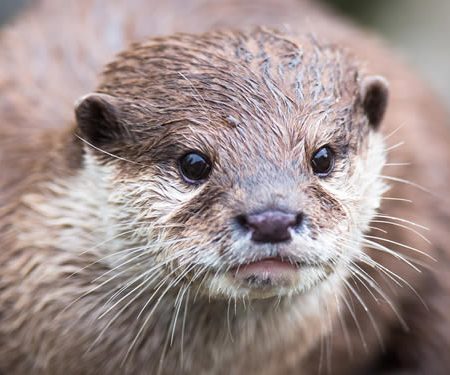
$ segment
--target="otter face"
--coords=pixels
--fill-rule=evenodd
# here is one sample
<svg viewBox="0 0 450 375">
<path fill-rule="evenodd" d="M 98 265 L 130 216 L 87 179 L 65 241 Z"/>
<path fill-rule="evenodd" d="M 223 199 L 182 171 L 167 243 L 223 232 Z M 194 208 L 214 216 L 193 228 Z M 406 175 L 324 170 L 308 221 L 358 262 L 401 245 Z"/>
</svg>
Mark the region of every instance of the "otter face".
<svg viewBox="0 0 450 375">
<path fill-rule="evenodd" d="M 83 98 L 77 106 L 76 114 L 81 136 L 89 145 L 98 168 L 110 168 L 110 182 L 108 202 L 111 207 L 110 223 L 122 225 L 131 251 L 129 256 L 130 278 L 141 273 L 141 281 L 158 276 L 159 284 L 172 288 L 195 284 L 200 294 L 218 298 L 242 297 L 261 298 L 305 293 L 333 274 L 338 281 L 346 277 L 346 268 L 361 255 L 361 240 L 378 205 L 385 188 L 379 176 L 384 160 L 384 148 L 381 135 L 376 132 L 386 107 L 387 89 L 383 79 L 374 77 L 362 79 L 352 59 L 336 48 L 319 44 L 310 37 L 295 38 L 272 31 L 258 29 L 247 33 L 213 33 L 202 36 L 181 35 L 146 42 L 121 55 L 106 71 L 98 93 Z"/>
</svg>

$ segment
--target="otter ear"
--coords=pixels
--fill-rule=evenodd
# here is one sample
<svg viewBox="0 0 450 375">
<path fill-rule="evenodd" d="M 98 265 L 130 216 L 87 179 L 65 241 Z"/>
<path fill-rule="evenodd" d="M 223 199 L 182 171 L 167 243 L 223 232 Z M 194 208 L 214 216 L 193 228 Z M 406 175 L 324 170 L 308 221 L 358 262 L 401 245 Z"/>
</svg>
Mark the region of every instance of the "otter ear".
<svg viewBox="0 0 450 375">
<path fill-rule="evenodd" d="M 384 77 L 378 76 L 371 76 L 364 78 L 361 84 L 361 101 L 366 115 L 372 128 L 377 129 L 379 126 L 384 116 L 387 107 L 389 92 L 388 83 Z"/>
<path fill-rule="evenodd" d="M 121 119 L 122 111 L 122 104 L 120 100 L 110 95 L 95 93 L 91 93 L 80 98 L 75 105 L 75 113 L 77 124 L 85 140 L 97 147 L 102 147 L 102 146 L 131 138 L 130 132 Z"/>
</svg>

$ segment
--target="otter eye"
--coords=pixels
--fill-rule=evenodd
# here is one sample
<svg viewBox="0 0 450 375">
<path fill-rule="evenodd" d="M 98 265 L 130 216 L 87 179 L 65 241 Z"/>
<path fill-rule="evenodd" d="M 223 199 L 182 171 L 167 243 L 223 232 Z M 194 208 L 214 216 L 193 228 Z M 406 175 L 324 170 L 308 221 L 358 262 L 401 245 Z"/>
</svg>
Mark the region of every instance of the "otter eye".
<svg viewBox="0 0 450 375">
<path fill-rule="evenodd" d="M 203 182 L 209 175 L 211 171 L 211 163 L 209 159 L 205 156 L 200 153 L 196 152 L 190 152 L 183 156 L 179 161 L 179 166 L 181 174 L 185 181 L 192 184 L 198 184 Z"/>
<path fill-rule="evenodd" d="M 311 159 L 311 163 L 313 171 L 316 175 L 323 177 L 327 176 L 331 171 L 334 165 L 334 154 L 329 146 L 323 146 L 316 151 Z"/>
</svg>

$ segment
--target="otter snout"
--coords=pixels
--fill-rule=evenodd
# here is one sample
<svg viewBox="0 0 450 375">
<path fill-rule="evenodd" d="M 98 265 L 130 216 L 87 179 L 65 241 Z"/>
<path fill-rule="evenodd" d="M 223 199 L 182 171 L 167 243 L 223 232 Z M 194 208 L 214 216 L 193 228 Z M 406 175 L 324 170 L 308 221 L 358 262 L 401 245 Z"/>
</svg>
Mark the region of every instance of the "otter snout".
<svg viewBox="0 0 450 375">
<path fill-rule="evenodd" d="M 254 242 L 267 243 L 277 243 L 287 241 L 291 239 L 291 234 L 290 229 L 298 228 L 301 224 L 303 219 L 303 214 L 301 213 L 296 214 L 275 210 L 269 210 L 254 214 L 245 214 L 237 216 L 237 223 L 245 230 L 251 232 L 251 238 Z"/>
</svg>

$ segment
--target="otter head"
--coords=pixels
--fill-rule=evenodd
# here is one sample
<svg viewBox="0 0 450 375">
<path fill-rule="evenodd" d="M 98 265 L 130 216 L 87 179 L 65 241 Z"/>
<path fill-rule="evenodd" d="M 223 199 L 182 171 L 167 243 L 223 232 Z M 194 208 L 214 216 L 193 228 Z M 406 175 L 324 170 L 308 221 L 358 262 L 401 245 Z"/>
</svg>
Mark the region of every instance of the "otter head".
<svg viewBox="0 0 450 375">
<path fill-rule="evenodd" d="M 386 107 L 388 86 L 381 77 L 362 77 L 354 60 L 336 47 L 317 43 L 312 37 L 293 37 L 277 32 L 259 29 L 240 33 L 212 33 L 201 36 L 181 35 L 156 39 L 134 46 L 108 66 L 98 91 L 81 99 L 75 108 L 80 137 L 85 140 L 87 152 L 94 166 L 108 173 L 106 221 L 113 229 L 110 237 L 121 236 L 130 249 L 124 272 L 137 283 L 156 279 L 169 290 L 193 285 L 199 294 L 219 299 L 233 297 L 264 298 L 306 293 L 334 275 L 335 281 L 345 277 L 349 264 L 362 256 L 361 240 L 379 203 L 384 187 L 379 175 L 384 162 L 384 148 L 381 135 L 377 131 Z M 127 250 L 125 246 L 120 252 L 123 257 Z"/>
</svg>

